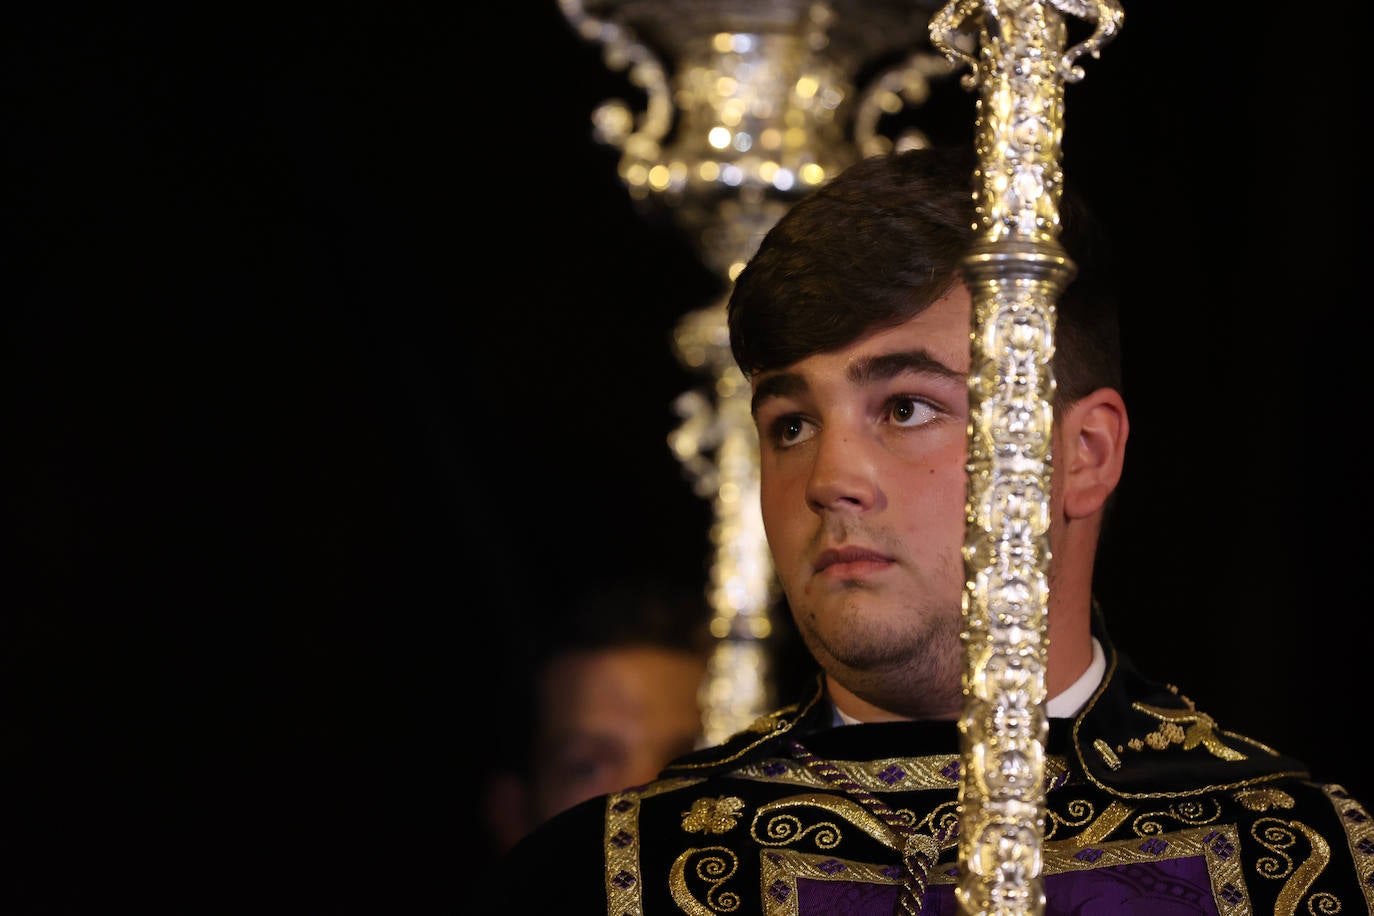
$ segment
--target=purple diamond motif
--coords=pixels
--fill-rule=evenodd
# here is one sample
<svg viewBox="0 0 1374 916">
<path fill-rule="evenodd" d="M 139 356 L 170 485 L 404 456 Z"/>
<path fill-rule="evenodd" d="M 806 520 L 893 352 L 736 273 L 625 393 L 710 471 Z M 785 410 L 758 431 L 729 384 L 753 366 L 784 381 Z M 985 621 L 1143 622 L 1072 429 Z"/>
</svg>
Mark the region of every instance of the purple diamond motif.
<svg viewBox="0 0 1374 916">
<path fill-rule="evenodd" d="M 827 874 L 834 874 L 845 870 L 846 866 L 842 863 L 832 858 L 818 864 L 818 868 Z"/>
<path fill-rule="evenodd" d="M 892 764 L 877 774 L 880 781 L 889 786 L 898 782 L 907 775 L 906 771 L 898 765 Z"/>
<path fill-rule="evenodd" d="M 1149 854 L 1158 856 L 1166 850 L 1168 846 L 1167 842 L 1158 838 L 1152 838 L 1147 840 L 1139 847 L 1141 851 Z"/>
<path fill-rule="evenodd" d="M 895 879 L 903 876 L 903 870 L 897 866 L 889 866 L 881 869 L 881 874 L 885 877 Z"/>
<path fill-rule="evenodd" d="M 1344 817 L 1357 823 L 1363 823 L 1369 819 L 1367 814 L 1361 809 L 1357 808 L 1352 808 L 1344 812 Z"/>
<path fill-rule="evenodd" d="M 781 902 L 786 901 L 791 894 L 791 890 L 785 882 L 780 880 L 774 882 L 769 888 L 768 893 L 772 898 Z"/>
<path fill-rule="evenodd" d="M 1369 839 L 1365 838 L 1359 841 L 1356 845 L 1358 851 L 1366 855 L 1374 853 L 1374 842 L 1371 842 Z"/>
<path fill-rule="evenodd" d="M 764 774 L 770 777 L 775 777 L 784 773 L 788 770 L 784 762 L 774 760 L 767 763 L 763 769 Z"/>
<path fill-rule="evenodd" d="M 1217 837 L 1210 845 L 1214 853 L 1220 858 L 1228 860 L 1235 854 L 1235 848 L 1229 841 L 1222 837 Z"/>
<path fill-rule="evenodd" d="M 1088 847 L 1075 854 L 1074 858 L 1084 862 L 1095 863 L 1104 854 L 1104 850 Z"/>
<path fill-rule="evenodd" d="M 613 806 L 613 810 L 618 813 L 622 813 L 632 807 L 632 803 L 630 801 L 622 799 L 617 801 Z"/>
<path fill-rule="evenodd" d="M 627 872 L 622 870 L 613 877 L 612 882 L 617 888 L 623 889 L 627 889 L 634 886 L 637 882 L 635 876 Z"/>
<path fill-rule="evenodd" d="M 769 851 L 764 854 L 765 856 L 771 863 L 776 864 L 782 861 L 782 857 L 777 853 Z"/>
<path fill-rule="evenodd" d="M 619 830 L 615 835 L 611 837 L 609 841 L 613 844 L 622 848 L 627 846 L 634 842 L 635 836 L 623 830 Z"/>
<path fill-rule="evenodd" d="M 1232 905 L 1236 905 L 1242 902 L 1244 898 L 1240 890 L 1229 882 L 1220 889 L 1220 895 L 1227 904 Z"/>
<path fill-rule="evenodd" d="M 957 780 L 961 771 L 960 762 L 956 759 L 941 769 L 941 774 L 952 781 Z"/>
</svg>

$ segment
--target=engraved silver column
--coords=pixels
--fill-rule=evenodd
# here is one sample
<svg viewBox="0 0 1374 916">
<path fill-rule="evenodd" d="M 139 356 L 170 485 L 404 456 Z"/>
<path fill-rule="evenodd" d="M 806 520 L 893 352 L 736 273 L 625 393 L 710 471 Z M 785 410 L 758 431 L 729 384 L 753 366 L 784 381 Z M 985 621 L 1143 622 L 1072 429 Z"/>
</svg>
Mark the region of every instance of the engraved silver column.
<svg viewBox="0 0 1374 916">
<path fill-rule="evenodd" d="M 974 179 L 979 240 L 963 265 L 973 296 L 965 593 L 965 704 L 962 718 L 958 905 L 964 914 L 1042 914 L 1045 904 L 1042 873 L 1047 721 L 1044 711 L 1048 587 L 1052 412 L 1055 303 L 1076 269 L 1058 243 L 1065 84 L 1083 78 L 1076 60 L 1085 53 L 1093 55 L 1120 29 L 1124 13 L 1114 0 L 954 0 L 931 20 L 931 40 L 954 60 L 971 66 L 964 85 L 979 91 L 975 131 L 979 163 Z M 1096 23 L 1092 37 L 1067 49 L 1066 12 Z M 955 39 L 977 34 L 977 55 L 962 52 Z"/>
<path fill-rule="evenodd" d="M 604 103 L 593 115 L 596 137 L 622 150 L 618 173 L 634 199 L 667 206 L 706 264 L 729 287 L 766 232 L 794 201 L 811 192 L 859 156 L 927 142 L 918 129 L 891 140 L 878 129 L 882 116 L 924 102 L 932 80 L 953 74 L 953 63 L 928 46 L 929 12 L 939 4 L 895 0 L 559 0 L 565 16 L 584 39 L 602 44 L 608 67 L 625 73 L 646 99 L 638 115 L 624 102 Z M 686 392 L 674 404 L 683 422 L 667 439 L 693 481 L 696 493 L 713 501 L 709 598 L 717 644 L 703 689 L 704 740 L 715 743 L 745 727 L 774 706 L 766 641 L 777 587 L 760 515 L 756 436 L 749 410 L 749 384 L 730 357 L 725 317 L 726 297 L 683 317 L 675 332 L 676 357 L 708 380 L 703 389 Z M 898 53 L 904 57 L 858 89 L 854 84 L 862 67 Z"/>
</svg>

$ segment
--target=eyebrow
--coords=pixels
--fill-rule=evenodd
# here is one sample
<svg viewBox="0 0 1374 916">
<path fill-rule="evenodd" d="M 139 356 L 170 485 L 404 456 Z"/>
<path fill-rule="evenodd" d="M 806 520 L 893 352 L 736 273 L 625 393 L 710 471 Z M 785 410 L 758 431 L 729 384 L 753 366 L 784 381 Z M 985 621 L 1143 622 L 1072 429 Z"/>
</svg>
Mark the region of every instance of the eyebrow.
<svg viewBox="0 0 1374 916">
<path fill-rule="evenodd" d="M 878 355 L 857 361 L 850 366 L 846 374 L 850 382 L 860 386 L 890 379 L 906 373 L 933 375 L 943 378 L 965 380 L 968 373 L 950 367 L 923 349 Z M 758 406 L 767 399 L 778 397 L 794 397 L 806 391 L 809 386 L 799 373 L 781 372 L 757 380 L 751 400 L 751 414 L 757 415 Z"/>
</svg>

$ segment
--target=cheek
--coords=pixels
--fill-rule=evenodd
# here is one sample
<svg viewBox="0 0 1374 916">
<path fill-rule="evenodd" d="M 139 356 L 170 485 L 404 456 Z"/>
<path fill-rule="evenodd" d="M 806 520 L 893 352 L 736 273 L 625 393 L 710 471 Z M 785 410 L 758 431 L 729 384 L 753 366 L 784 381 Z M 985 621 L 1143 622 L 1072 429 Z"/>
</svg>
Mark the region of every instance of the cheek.
<svg viewBox="0 0 1374 916">
<path fill-rule="evenodd" d="M 775 551 L 785 548 L 790 540 L 801 540 L 803 527 L 797 523 L 798 512 L 807 511 L 803 484 L 796 484 L 777 474 L 764 474 L 760 488 L 760 506 L 765 535 L 770 546 Z"/>
<path fill-rule="evenodd" d="M 937 543 L 947 537 L 957 537 L 962 544 L 967 499 L 967 478 L 961 459 L 952 456 L 949 462 L 938 462 L 907 469 L 897 489 L 889 492 L 890 500 L 903 507 L 902 516 L 906 519 L 907 535 L 921 542 Z"/>
<path fill-rule="evenodd" d="M 784 508 L 788 502 L 781 488 L 775 484 L 763 482 L 760 487 L 760 508 L 765 530 L 771 540 L 776 530 L 781 531 L 786 527 L 783 521 L 785 514 Z"/>
</svg>

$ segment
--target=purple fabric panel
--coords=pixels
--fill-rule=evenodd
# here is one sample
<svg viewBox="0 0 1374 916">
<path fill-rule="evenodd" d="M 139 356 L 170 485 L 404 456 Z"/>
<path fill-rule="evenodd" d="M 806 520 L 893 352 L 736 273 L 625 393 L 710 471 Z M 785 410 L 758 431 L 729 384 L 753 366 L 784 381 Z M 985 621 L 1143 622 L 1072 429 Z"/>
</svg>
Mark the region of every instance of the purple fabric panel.
<svg viewBox="0 0 1374 916">
<path fill-rule="evenodd" d="M 1192 916 L 1199 914 L 1217 916 L 1218 912 L 1212 892 L 1205 861 L 1201 855 L 1146 863 L 1135 863 L 1046 876 L 1044 884 L 1047 898 L 1045 916 Z"/>
<path fill-rule="evenodd" d="M 1149 863 L 1136 863 L 1047 876 L 1044 883 L 1047 899 L 1046 916 L 1218 916 L 1205 861 L 1201 855 Z M 889 916 L 894 910 L 897 892 L 896 886 L 855 881 L 797 879 L 798 911 L 802 916 Z M 953 885 L 940 885 L 930 888 L 922 908 L 925 916 L 958 916 Z"/>
<path fill-rule="evenodd" d="M 798 909 L 800 916 L 890 916 L 894 913 L 898 890 L 895 885 L 875 884 L 858 881 L 819 881 L 808 879 L 797 879 Z M 922 916 L 958 916 L 953 885 L 942 885 L 930 888 L 923 905 Z"/>
</svg>

